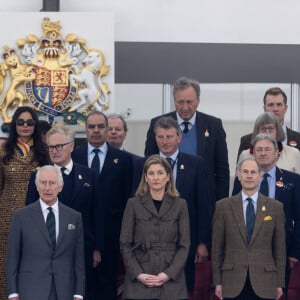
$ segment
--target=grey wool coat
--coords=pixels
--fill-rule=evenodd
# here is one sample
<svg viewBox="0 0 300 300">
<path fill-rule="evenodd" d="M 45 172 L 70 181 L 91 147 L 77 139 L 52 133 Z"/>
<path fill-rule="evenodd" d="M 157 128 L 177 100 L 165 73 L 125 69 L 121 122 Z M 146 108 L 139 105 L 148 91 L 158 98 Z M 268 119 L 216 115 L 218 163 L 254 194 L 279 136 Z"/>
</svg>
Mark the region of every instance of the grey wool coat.
<svg viewBox="0 0 300 300">
<path fill-rule="evenodd" d="M 134 299 L 156 299 L 169 300 L 183 299 L 187 298 L 187 290 L 184 269 L 189 250 L 190 243 L 189 222 L 188 208 L 185 200 L 181 198 L 165 196 L 159 211 L 155 207 L 150 195 L 146 195 L 129 199 L 124 213 L 121 231 L 120 244 L 126 270 L 125 289 L 125 298 Z M 164 271 L 171 279 L 161 287 L 146 287 L 136 279 L 139 274 L 144 273 L 156 275 Z"/>
</svg>

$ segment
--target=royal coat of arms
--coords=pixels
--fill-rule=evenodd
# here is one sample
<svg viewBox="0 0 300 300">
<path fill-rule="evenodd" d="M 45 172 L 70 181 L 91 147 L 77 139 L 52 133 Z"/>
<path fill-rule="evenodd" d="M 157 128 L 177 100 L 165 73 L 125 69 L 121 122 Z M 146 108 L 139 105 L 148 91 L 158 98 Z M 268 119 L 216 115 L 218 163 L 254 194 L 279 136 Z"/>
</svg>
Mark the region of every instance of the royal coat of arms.
<svg viewBox="0 0 300 300">
<path fill-rule="evenodd" d="M 16 107 L 23 105 L 27 102 L 32 104 L 40 114 L 45 115 L 51 123 L 58 117 L 68 123 L 76 123 L 78 119 L 83 118 L 88 113 L 93 110 L 103 111 L 109 108 L 109 86 L 101 79 L 109 73 L 110 67 L 105 64 L 105 57 L 100 50 L 87 48 L 85 40 L 72 33 L 63 37 L 61 30 L 61 25 L 59 21 L 53 22 L 46 16 L 42 23 L 43 37 L 39 38 L 32 34 L 23 39 L 17 41 L 18 50 L 4 46 L 3 61 L 0 65 L 0 104 L 1 116 L 4 123 L 9 123 L 13 112 Z"/>
</svg>

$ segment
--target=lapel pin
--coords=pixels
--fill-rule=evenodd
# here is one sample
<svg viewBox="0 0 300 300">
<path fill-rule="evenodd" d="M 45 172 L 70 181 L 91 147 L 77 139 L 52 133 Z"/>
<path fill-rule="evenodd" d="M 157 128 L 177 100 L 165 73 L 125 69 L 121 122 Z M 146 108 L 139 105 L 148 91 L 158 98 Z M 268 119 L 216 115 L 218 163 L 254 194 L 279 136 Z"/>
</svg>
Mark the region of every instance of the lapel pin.
<svg viewBox="0 0 300 300">
<path fill-rule="evenodd" d="M 116 165 L 117 163 L 118 165 L 119 159 L 115 159 L 113 161 Z"/>
<path fill-rule="evenodd" d="M 282 181 L 280 180 L 276 182 L 276 186 L 280 188 L 282 188 L 284 185 Z"/>
<path fill-rule="evenodd" d="M 262 212 L 265 212 L 266 211 L 266 207 L 264 206 L 262 206 Z"/>
<path fill-rule="evenodd" d="M 207 127 L 204 134 L 206 136 L 204 137 L 209 137 L 209 133 Z"/>
<path fill-rule="evenodd" d="M 289 143 L 290 146 L 295 147 L 297 146 L 297 142 L 293 140 L 292 139 Z"/>
<path fill-rule="evenodd" d="M 182 163 L 180 166 L 180 170 L 184 170 L 184 165 Z"/>
<path fill-rule="evenodd" d="M 79 174 L 78 177 L 79 180 L 82 180 L 83 179 L 81 174 Z"/>
</svg>

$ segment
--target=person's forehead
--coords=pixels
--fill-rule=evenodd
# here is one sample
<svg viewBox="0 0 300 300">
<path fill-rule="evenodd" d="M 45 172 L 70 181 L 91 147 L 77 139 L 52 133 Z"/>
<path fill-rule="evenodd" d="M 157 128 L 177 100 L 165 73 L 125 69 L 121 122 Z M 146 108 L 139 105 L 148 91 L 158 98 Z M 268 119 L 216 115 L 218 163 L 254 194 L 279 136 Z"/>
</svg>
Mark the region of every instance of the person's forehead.
<svg viewBox="0 0 300 300">
<path fill-rule="evenodd" d="M 176 134 L 176 129 L 172 127 L 173 128 L 167 128 L 167 129 L 165 128 L 157 127 L 157 131 L 156 129 L 157 134 L 167 134 L 165 135 L 170 134 Z"/>
<path fill-rule="evenodd" d="M 255 148 L 260 147 L 268 146 L 269 147 L 273 147 L 274 149 L 274 147 L 273 143 L 269 140 L 260 140 L 256 142 L 255 147 Z"/>
<path fill-rule="evenodd" d="M 109 118 L 108 120 L 109 126 L 117 126 L 123 128 L 124 128 L 122 120 L 118 118 Z"/>
<path fill-rule="evenodd" d="M 41 169 L 40 174 L 39 176 L 40 180 L 53 180 L 51 181 L 55 180 L 56 181 L 58 176 L 55 170 L 48 169 L 46 170 L 42 170 Z"/>
<path fill-rule="evenodd" d="M 243 162 L 241 166 L 242 171 L 243 169 L 246 170 L 244 169 L 251 170 L 258 170 L 258 168 L 257 163 L 253 160 L 247 160 Z"/>
<path fill-rule="evenodd" d="M 266 104 L 271 103 L 284 103 L 284 98 L 282 94 L 277 94 L 279 95 L 267 95 L 265 101 L 266 99 Z"/>
<path fill-rule="evenodd" d="M 87 122 L 88 124 L 105 123 L 105 119 L 104 116 L 100 115 L 94 115 L 90 116 L 87 120 Z"/>
</svg>

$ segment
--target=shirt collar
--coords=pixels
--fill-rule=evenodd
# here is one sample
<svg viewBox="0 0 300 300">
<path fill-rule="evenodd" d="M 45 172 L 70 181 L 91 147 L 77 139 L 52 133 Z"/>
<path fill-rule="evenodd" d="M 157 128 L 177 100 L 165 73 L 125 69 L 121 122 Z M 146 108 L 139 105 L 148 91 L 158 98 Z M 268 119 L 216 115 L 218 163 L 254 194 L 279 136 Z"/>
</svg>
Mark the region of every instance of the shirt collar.
<svg viewBox="0 0 300 300">
<path fill-rule="evenodd" d="M 273 166 L 274 167 L 269 170 L 270 171 L 264 172 L 262 172 L 262 175 L 266 173 L 268 173 L 271 178 L 276 179 L 276 166 L 277 165 Z"/>
<path fill-rule="evenodd" d="M 257 204 L 258 196 L 258 191 L 257 191 L 252 195 L 250 196 L 246 195 L 242 190 L 242 200 L 244 201 L 248 201 L 245 199 L 250 198 L 251 198 L 254 203 Z"/>
<path fill-rule="evenodd" d="M 188 120 L 188 122 L 194 126 L 196 121 L 196 112 L 195 112 L 191 119 Z M 182 122 L 186 121 L 184 120 L 179 116 L 178 112 L 176 112 L 177 120 L 179 125 L 183 123 Z"/>
<path fill-rule="evenodd" d="M 160 152 L 160 156 L 164 158 L 168 157 L 173 158 L 171 159 L 175 162 L 178 156 L 179 150 L 178 148 L 171 156 L 166 156 L 164 153 Z"/>
<path fill-rule="evenodd" d="M 105 143 L 101 146 L 98 148 L 95 147 L 88 143 L 88 154 L 92 154 L 94 149 L 100 149 L 100 152 L 104 154 L 105 156 L 108 150 L 108 148 L 107 143 Z"/>
<path fill-rule="evenodd" d="M 72 172 L 73 167 L 73 163 L 72 159 L 71 159 L 68 164 L 67 163 L 64 167 L 65 168 L 64 172 L 67 176 L 68 175 Z M 54 166 L 60 169 L 63 167 L 61 166 L 54 164 Z"/>
<path fill-rule="evenodd" d="M 42 211 L 44 211 L 48 209 L 49 205 L 47 205 L 40 197 L 39 201 L 41 206 Z M 54 211 L 58 211 L 58 200 L 51 206 Z"/>
</svg>

